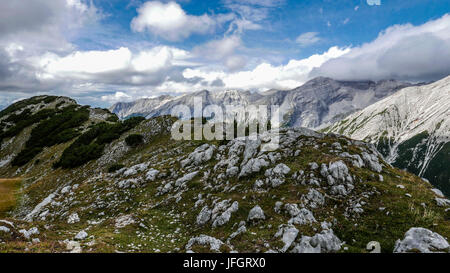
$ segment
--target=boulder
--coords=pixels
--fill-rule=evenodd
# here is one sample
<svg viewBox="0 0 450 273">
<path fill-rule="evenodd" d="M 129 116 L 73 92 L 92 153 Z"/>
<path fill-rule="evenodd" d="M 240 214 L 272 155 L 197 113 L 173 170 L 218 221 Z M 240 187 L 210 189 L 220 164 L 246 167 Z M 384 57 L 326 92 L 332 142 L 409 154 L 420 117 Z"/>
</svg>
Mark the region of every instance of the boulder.
<svg viewBox="0 0 450 273">
<path fill-rule="evenodd" d="M 398 240 L 395 245 L 394 253 L 417 252 L 425 253 L 440 252 L 449 252 L 450 248 L 449 243 L 440 235 L 427 229 L 418 227 L 420 228 L 412 228 L 406 232 L 403 240 Z"/>
<path fill-rule="evenodd" d="M 265 220 L 265 217 L 264 212 L 260 206 L 258 205 L 255 206 L 255 207 L 251 209 L 248 216 L 247 221 L 254 221 Z"/>
</svg>

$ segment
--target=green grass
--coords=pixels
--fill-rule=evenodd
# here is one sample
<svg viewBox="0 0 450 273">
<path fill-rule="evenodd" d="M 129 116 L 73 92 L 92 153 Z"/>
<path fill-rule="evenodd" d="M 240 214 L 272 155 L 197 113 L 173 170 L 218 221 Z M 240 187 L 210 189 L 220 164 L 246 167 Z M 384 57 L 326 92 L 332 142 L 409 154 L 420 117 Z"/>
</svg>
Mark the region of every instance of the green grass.
<svg viewBox="0 0 450 273">
<path fill-rule="evenodd" d="M 20 189 L 20 185 L 22 180 L 19 178 L 14 178 L 10 179 L 0 179 L 0 218 L 2 218 L 6 217 L 7 213 L 11 211 L 15 206 L 17 201 L 18 193 Z"/>
</svg>

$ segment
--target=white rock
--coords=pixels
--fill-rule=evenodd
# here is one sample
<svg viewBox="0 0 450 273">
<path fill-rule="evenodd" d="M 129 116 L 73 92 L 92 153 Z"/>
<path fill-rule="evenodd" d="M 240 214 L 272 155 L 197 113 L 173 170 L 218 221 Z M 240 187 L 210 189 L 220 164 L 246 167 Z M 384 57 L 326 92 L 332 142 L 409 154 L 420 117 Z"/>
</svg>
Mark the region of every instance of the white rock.
<svg viewBox="0 0 450 273">
<path fill-rule="evenodd" d="M 335 235 L 334 234 L 332 229 L 326 229 L 310 238 L 304 238 L 306 243 L 306 239 L 309 239 L 309 243 L 313 249 L 317 250 L 317 247 L 320 247 L 320 253 L 335 252 L 340 250 L 342 245 L 342 243 L 339 238 Z"/>
<path fill-rule="evenodd" d="M 34 219 L 33 218 L 40 214 L 41 214 L 43 208 L 52 202 L 54 197 L 57 196 L 53 193 L 47 197 L 32 210 L 29 214 L 24 217 L 24 220 L 30 222 Z"/>
<path fill-rule="evenodd" d="M 284 253 L 285 252 L 290 248 L 292 244 L 295 240 L 299 232 L 300 231 L 293 226 L 285 226 L 281 225 L 277 233 L 276 232 L 275 237 L 281 237 L 281 239 L 284 244 L 283 248 L 280 251 Z"/>
<path fill-rule="evenodd" d="M 311 246 L 310 241 L 311 241 L 311 237 L 307 236 L 302 236 L 301 240 L 300 238 L 300 243 L 295 244 L 295 245 L 291 252 L 294 253 L 321 253 L 321 249 L 320 245 L 316 245 L 315 247 Z"/>
<path fill-rule="evenodd" d="M 288 166 L 282 163 L 281 163 L 276 166 L 276 167 L 272 169 L 272 175 L 276 175 L 283 176 L 289 174 L 289 173 L 291 170 Z"/>
<path fill-rule="evenodd" d="M 369 154 L 365 152 L 362 153 L 362 158 L 366 165 L 368 165 L 371 170 L 380 173 L 382 170 L 382 166 L 379 162 L 378 157 L 374 154 Z"/>
<path fill-rule="evenodd" d="M 299 209 L 297 214 L 296 215 L 292 215 L 292 212 L 291 214 L 293 217 L 288 221 L 288 224 L 304 225 L 309 224 L 316 222 L 316 220 L 313 215 L 312 212 L 304 208 L 300 209 Z"/>
<path fill-rule="evenodd" d="M 80 243 L 79 243 L 75 241 L 67 241 L 67 240 L 65 241 L 66 245 L 66 250 L 70 251 L 70 253 L 81 253 L 82 251 L 82 247 L 81 249 Z"/>
<path fill-rule="evenodd" d="M 232 205 L 225 210 L 222 214 L 218 215 L 216 211 L 216 206 L 213 210 L 213 222 L 212 227 L 215 227 L 222 226 L 229 222 L 230 219 L 232 214 L 238 210 L 239 206 L 237 201 L 234 201 Z"/>
<path fill-rule="evenodd" d="M 255 207 L 251 209 L 248 216 L 247 221 L 253 221 L 264 220 L 265 218 L 264 212 L 260 206 L 258 205 L 255 206 Z"/>
<path fill-rule="evenodd" d="M 0 223 L 8 225 L 13 228 L 15 228 L 14 224 L 12 222 L 5 220 L 0 220 Z"/>
<path fill-rule="evenodd" d="M 115 228 L 123 228 L 129 225 L 137 223 L 136 222 L 132 215 L 125 215 L 118 217 L 115 221 Z"/>
<path fill-rule="evenodd" d="M 83 240 L 87 238 L 88 236 L 87 232 L 83 230 L 79 232 L 74 238 L 76 240 Z"/>
<path fill-rule="evenodd" d="M 70 192 L 70 191 L 72 187 L 71 186 L 67 186 L 63 188 L 62 188 L 60 192 L 62 193 L 60 194 L 65 194 L 69 192 Z"/>
<path fill-rule="evenodd" d="M 10 229 L 9 228 L 4 226 L 0 226 L 0 232 L 9 233 L 10 233 Z"/>
<path fill-rule="evenodd" d="M 177 180 L 175 183 L 175 186 L 178 187 L 190 181 L 200 172 L 196 171 L 195 172 L 189 173 L 178 179 Z"/>
<path fill-rule="evenodd" d="M 20 232 L 26 239 L 30 239 L 33 235 L 39 235 L 40 233 L 38 229 L 39 228 L 34 227 L 28 230 L 28 231 L 24 229 L 19 230 L 19 234 Z"/>
<path fill-rule="evenodd" d="M 262 168 L 267 167 L 269 166 L 269 162 L 266 160 L 264 156 L 263 157 L 253 158 L 250 159 L 246 164 L 242 165 L 240 175 L 239 173 L 239 177 L 244 177 L 253 173 L 255 173 L 259 172 Z"/>
<path fill-rule="evenodd" d="M 241 226 L 240 226 L 237 231 L 233 232 L 229 237 L 227 240 L 227 244 L 228 243 L 233 239 L 239 235 L 243 233 L 247 232 L 247 229 L 245 225 Z"/>
<path fill-rule="evenodd" d="M 202 235 L 192 238 L 189 240 L 185 247 L 186 251 L 190 251 L 193 245 L 196 244 L 204 246 L 209 245 L 211 251 L 219 252 L 221 247 L 224 243 L 220 240 L 210 236 L 204 235 L 202 233 Z"/>
<path fill-rule="evenodd" d="M 306 195 L 302 196 L 302 200 L 312 208 L 314 209 L 323 206 L 325 203 L 325 197 L 318 191 L 314 189 L 310 189 L 308 193 Z"/>
<path fill-rule="evenodd" d="M 205 144 L 195 149 L 186 159 L 181 161 L 180 163 L 183 168 L 190 165 L 198 166 L 203 163 L 209 161 L 213 156 L 216 146 L 207 144 Z"/>
<path fill-rule="evenodd" d="M 435 197 L 435 202 L 436 200 L 437 205 L 441 207 L 450 206 L 450 200 L 443 198 L 441 198 Z"/>
<path fill-rule="evenodd" d="M 438 197 L 443 198 L 445 197 L 443 193 L 438 189 L 435 188 L 431 190 L 438 196 Z"/>
<path fill-rule="evenodd" d="M 198 216 L 196 221 L 197 225 L 201 226 L 205 224 L 210 220 L 212 212 L 208 207 L 209 206 L 204 206 L 206 207 L 203 207 Z"/>
<path fill-rule="evenodd" d="M 403 240 L 397 240 L 394 250 L 395 253 L 414 252 L 418 251 L 422 253 L 441 252 L 449 252 L 450 248 L 449 243 L 440 235 L 427 229 L 423 228 L 412 228 L 406 232 Z"/>
<path fill-rule="evenodd" d="M 67 223 L 70 224 L 78 223 L 80 220 L 80 219 L 77 213 L 75 213 L 71 214 L 68 218 Z"/>
<path fill-rule="evenodd" d="M 146 174 L 146 180 L 151 181 L 151 182 L 155 181 L 157 176 L 160 172 L 158 170 L 154 169 L 150 169 Z"/>
</svg>

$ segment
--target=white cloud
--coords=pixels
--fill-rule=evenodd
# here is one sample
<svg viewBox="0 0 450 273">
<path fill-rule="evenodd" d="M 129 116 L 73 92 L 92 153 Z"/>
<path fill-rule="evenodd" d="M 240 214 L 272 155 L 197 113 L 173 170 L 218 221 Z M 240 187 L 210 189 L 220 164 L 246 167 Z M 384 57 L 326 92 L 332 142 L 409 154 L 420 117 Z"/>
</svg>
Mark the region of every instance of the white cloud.
<svg viewBox="0 0 450 273">
<path fill-rule="evenodd" d="M 91 74 L 108 72 L 125 68 L 129 65 L 132 54 L 128 48 L 123 47 L 116 50 L 100 51 L 75 52 L 65 57 L 61 58 L 54 56 L 48 58 L 44 58 L 41 63 L 46 69 L 49 74 L 63 74 L 84 73 Z"/>
<path fill-rule="evenodd" d="M 147 84 L 158 83 L 166 78 L 172 68 L 190 63 L 186 61 L 190 53 L 180 49 L 164 46 L 158 46 L 153 48 L 135 53 L 132 53 L 129 48 L 123 47 L 115 50 L 97 51 L 77 51 L 63 57 L 60 57 L 54 54 L 46 54 L 42 56 L 36 66 L 36 70 L 41 71 L 39 75 L 40 79 L 45 79 L 81 81 L 86 81 L 96 83 L 135 84 Z"/>
<path fill-rule="evenodd" d="M 338 57 L 348 52 L 350 49 L 343 49 L 336 47 L 332 47 L 326 53 L 313 55 L 308 58 L 300 60 L 291 60 L 286 65 L 274 66 L 268 63 L 261 63 L 252 70 L 229 73 L 222 71 L 212 71 L 200 68 L 196 69 L 186 69 L 183 73 L 184 77 L 189 78 L 199 77 L 204 79 L 209 82 L 219 79 L 224 83 L 227 88 L 264 90 L 273 88 L 288 89 L 298 87 L 309 79 L 309 74 L 313 69 L 318 67 L 330 59 Z"/>
<path fill-rule="evenodd" d="M 124 102 L 131 101 L 133 100 L 132 96 L 120 91 L 118 91 L 113 94 L 101 96 L 101 100 L 107 102 L 111 104 L 113 104 L 117 102 Z"/>
<path fill-rule="evenodd" d="M 409 24 L 392 26 L 381 32 L 377 38 L 371 42 L 354 48 L 347 54 L 335 59 L 328 61 L 312 73 L 313 76 L 320 75 L 328 76 L 333 78 L 347 80 L 364 80 L 369 79 L 376 80 L 393 78 L 403 80 L 423 81 L 436 80 L 450 74 L 450 29 L 450 15 L 448 14 L 438 19 L 430 21 L 422 25 L 416 26 Z"/>
<path fill-rule="evenodd" d="M 229 36 L 219 40 L 213 40 L 203 45 L 194 48 L 193 52 L 199 56 L 203 56 L 208 59 L 217 60 L 223 59 L 223 58 L 233 54 L 236 49 L 241 46 L 242 42 L 240 37 L 236 35 L 232 35 L 234 36 Z"/>
<path fill-rule="evenodd" d="M 171 41 L 177 41 L 188 37 L 193 34 L 201 34 L 212 33 L 216 28 L 219 23 L 232 19 L 231 15 L 221 15 L 213 17 L 207 14 L 199 16 L 188 15 L 176 2 L 163 3 L 158 1 L 150 1 L 145 3 L 137 9 L 138 16 L 132 19 L 131 26 L 132 30 L 139 32 L 143 32 L 147 30 L 152 33 Z"/>
<path fill-rule="evenodd" d="M 296 38 L 296 42 L 301 46 L 306 47 L 315 44 L 321 40 L 319 36 L 318 38 L 318 33 L 316 32 L 307 32 L 300 35 Z"/>
<path fill-rule="evenodd" d="M 76 37 L 77 33 L 88 23 L 93 24 L 103 16 L 101 12 L 88 0 L 22 0 L 20 1 L 1 1 L 0 8 L 0 46 L 6 47 L 10 44 L 14 43 L 24 47 L 24 51 L 31 54 L 35 54 L 44 51 L 48 51 L 67 52 L 73 48 L 68 39 Z"/>
</svg>

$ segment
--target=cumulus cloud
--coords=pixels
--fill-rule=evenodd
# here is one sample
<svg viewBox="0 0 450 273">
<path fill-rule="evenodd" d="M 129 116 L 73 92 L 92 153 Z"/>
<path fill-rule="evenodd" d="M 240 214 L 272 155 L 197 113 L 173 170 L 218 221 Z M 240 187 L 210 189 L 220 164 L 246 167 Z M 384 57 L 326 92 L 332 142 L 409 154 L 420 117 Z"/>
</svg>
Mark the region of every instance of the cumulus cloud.
<svg viewBox="0 0 450 273">
<path fill-rule="evenodd" d="M 296 41 L 300 46 L 305 47 L 315 44 L 321 40 L 319 36 L 317 35 L 320 33 L 314 32 L 307 32 L 300 35 L 296 38 Z"/>
<path fill-rule="evenodd" d="M 321 75 L 344 80 L 364 80 L 369 79 L 376 80 L 392 78 L 403 80 L 420 81 L 426 81 L 437 80 L 450 74 L 450 29 L 450 15 L 448 14 L 438 19 L 430 21 L 422 25 L 416 26 L 409 24 L 392 26 L 381 32 L 377 38 L 373 41 L 354 48 L 348 53 L 340 57 L 329 61 L 325 63 L 319 68 L 314 70 L 311 74 L 311 76 Z"/>
<path fill-rule="evenodd" d="M 101 100 L 107 102 L 111 104 L 118 102 L 127 102 L 132 101 L 132 96 L 120 91 L 118 91 L 113 94 L 101 96 Z"/>
<path fill-rule="evenodd" d="M 234 16 L 230 15 L 221 15 L 211 16 L 207 14 L 199 16 L 189 15 L 182 9 L 180 5 L 175 2 L 164 3 L 157 1 L 151 1 L 145 3 L 137 9 L 138 16 L 132 19 L 131 26 L 132 30 L 139 32 L 147 31 L 171 41 L 178 41 L 188 37 L 193 34 L 201 34 L 212 33 L 220 23 L 231 20 Z"/>
<path fill-rule="evenodd" d="M 195 47 L 192 51 L 194 56 L 200 59 L 208 61 L 215 61 L 220 62 L 227 67 L 231 72 L 244 67 L 246 63 L 246 58 L 235 53 L 238 49 L 243 47 L 242 45 L 242 41 L 239 35 L 232 35 L 230 36 L 225 36 L 224 38 L 210 41 L 205 44 Z"/>
<path fill-rule="evenodd" d="M 123 85 L 154 85 L 159 84 L 167 78 L 173 71 L 178 66 L 186 65 L 186 59 L 190 53 L 179 49 L 165 46 L 158 46 L 150 49 L 133 53 L 128 48 L 124 47 L 115 50 L 97 51 L 77 51 L 63 57 L 59 57 L 53 54 L 48 54 L 42 57 L 37 68 L 41 71 L 40 78 L 44 80 L 49 79 L 62 81 L 67 80 L 77 81 L 81 82 L 86 81 L 92 83 L 103 83 Z"/>
<path fill-rule="evenodd" d="M 23 0 L 19 1 L 1 1 L 0 8 L 0 46 L 7 47 L 11 44 L 18 44 L 25 48 L 24 52 L 34 54 L 44 51 L 50 50 L 60 52 L 71 50 L 73 48 L 68 39 L 75 37 L 77 33 L 85 24 L 94 22 L 103 16 L 101 13 L 91 2 L 83 0 Z"/>
<path fill-rule="evenodd" d="M 0 57 L 0 72 L 1 76 L 0 87 L 1 92 L 39 93 L 51 90 L 61 86 L 62 82 L 57 82 L 50 78 L 46 78 L 39 68 L 42 55 L 47 54 L 67 54 L 73 51 L 74 47 L 68 39 L 76 37 L 77 33 L 82 30 L 86 23 L 96 23 L 103 15 L 90 1 L 78 0 L 24 0 L 20 1 L 0 1 L 0 8 Z"/>
<path fill-rule="evenodd" d="M 211 82 L 220 79 L 227 88 L 240 89 L 264 90 L 273 88 L 284 89 L 288 89 L 297 87 L 301 85 L 309 79 L 309 74 L 313 69 L 318 67 L 330 59 L 336 58 L 348 52 L 350 50 L 345 48 L 332 47 L 328 51 L 321 54 L 316 54 L 304 59 L 298 60 L 291 60 L 286 65 L 274 66 L 265 62 L 258 65 L 252 70 L 229 73 L 222 71 L 212 71 L 200 68 L 194 69 L 189 68 L 184 70 L 183 74 L 185 78 L 199 77 Z"/>
</svg>

